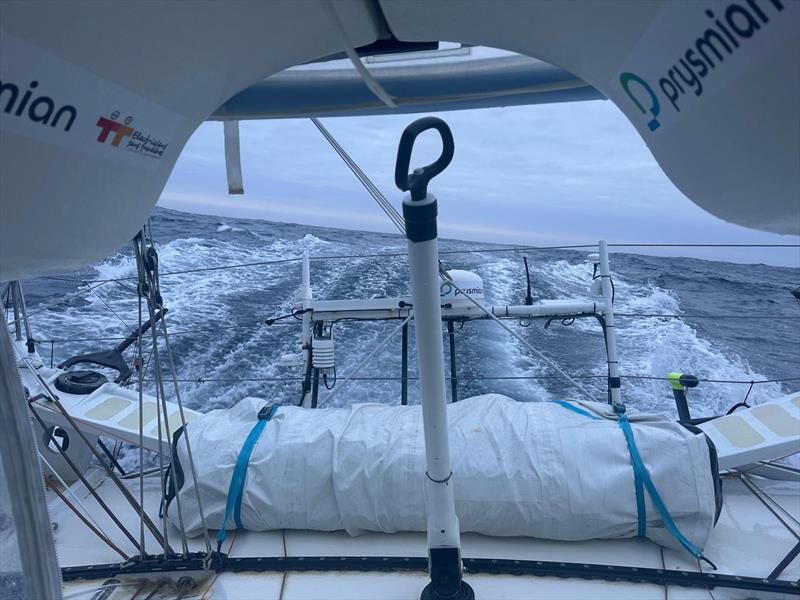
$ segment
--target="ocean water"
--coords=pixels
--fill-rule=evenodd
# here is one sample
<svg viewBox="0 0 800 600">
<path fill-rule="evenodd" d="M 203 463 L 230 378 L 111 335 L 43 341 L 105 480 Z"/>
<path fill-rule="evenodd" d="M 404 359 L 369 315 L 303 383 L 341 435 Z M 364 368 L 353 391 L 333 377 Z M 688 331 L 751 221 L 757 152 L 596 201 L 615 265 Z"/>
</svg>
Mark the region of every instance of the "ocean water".
<svg viewBox="0 0 800 600">
<path fill-rule="evenodd" d="M 290 318 L 267 327 L 264 319 L 289 313 L 300 278 L 300 261 L 243 268 L 168 275 L 174 271 L 297 257 L 307 250 L 311 256 L 357 256 L 311 261 L 313 295 L 318 299 L 375 298 L 409 294 L 405 241 L 401 236 L 199 215 L 156 208 L 151 221 L 160 256 L 161 281 L 176 368 L 185 404 L 202 411 L 230 406 L 247 395 L 285 403 L 299 402 L 302 369 L 279 366 L 280 355 L 300 350 L 300 322 Z M 800 377 L 800 304 L 790 293 L 800 282 L 800 269 L 615 253 L 611 257 L 617 313 L 634 315 L 679 314 L 683 317 L 624 316 L 617 323 L 621 373 L 627 375 L 663 377 L 673 369 L 715 380 L 758 380 Z M 46 362 L 59 362 L 75 354 L 113 347 L 117 341 L 80 341 L 90 338 L 121 337 L 137 324 L 137 302 L 133 292 L 135 265 L 130 248 L 123 248 L 111 257 L 81 271 L 23 282 L 36 339 L 59 341 L 39 343 L 39 351 Z M 526 293 L 522 254 L 529 258 L 535 298 L 587 298 L 592 267 L 584 261 L 588 251 L 550 250 L 499 253 L 494 244 L 441 240 L 442 251 L 470 250 L 442 255 L 447 268 L 471 269 L 483 278 L 488 301 L 495 305 L 522 304 Z M 456 331 L 460 398 L 488 392 L 500 392 L 521 401 L 582 398 L 579 392 L 563 379 L 485 379 L 481 377 L 525 377 L 556 374 L 555 369 L 491 321 L 475 321 Z M 510 322 L 526 339 L 569 374 L 602 376 L 607 371 L 602 333 L 595 319 L 579 319 L 571 326 L 534 320 L 529 328 Z M 338 386 L 398 323 L 339 321 L 334 327 Z M 321 388 L 319 406 L 341 406 L 358 402 L 400 403 L 400 383 L 396 380 L 353 380 L 329 402 L 329 392 Z M 676 415 L 670 389 L 666 381 L 623 378 L 622 395 L 626 404 L 644 410 Z M 703 383 L 689 394 L 693 416 L 719 414 L 746 396 L 748 384 Z M 400 377 L 399 334 L 357 373 L 361 377 Z M 748 400 L 757 403 L 799 388 L 800 382 L 756 384 Z M 44 311 L 42 307 L 85 288 L 84 281 L 118 279 Z M 606 398 L 604 378 L 580 380 L 599 401 Z M 416 381 L 409 382 L 410 403 L 419 402 Z M 410 376 L 416 374 L 411 327 Z M 363 257 L 375 253 L 401 254 L 390 258 Z M 742 318 L 709 318 L 713 315 L 738 316 Z"/>
</svg>

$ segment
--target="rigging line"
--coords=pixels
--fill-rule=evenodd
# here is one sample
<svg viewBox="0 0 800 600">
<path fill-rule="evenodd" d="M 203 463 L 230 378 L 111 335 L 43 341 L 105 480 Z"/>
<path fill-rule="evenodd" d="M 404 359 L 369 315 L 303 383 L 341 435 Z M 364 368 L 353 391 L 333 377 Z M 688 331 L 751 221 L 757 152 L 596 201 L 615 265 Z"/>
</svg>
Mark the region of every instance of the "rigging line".
<svg viewBox="0 0 800 600">
<path fill-rule="evenodd" d="M 590 400 L 593 400 L 593 395 L 564 371 L 552 360 L 504 323 L 492 313 L 474 299 L 451 279 L 449 283 L 480 310 L 504 329 L 504 330 L 526 346 L 535 354 L 547 363 L 559 373 L 561 374 Z"/>
<path fill-rule="evenodd" d="M 413 317 L 413 311 L 409 311 L 408 316 L 387 335 L 385 339 L 381 342 L 370 352 L 363 359 L 355 368 L 350 376 L 344 378 L 340 385 L 326 398 L 326 402 L 330 402 L 347 384 L 353 378 L 372 356 L 382 349 L 408 322 Z"/>
<path fill-rule="evenodd" d="M 38 457 L 51 472 L 52 474 L 63 487 L 66 492 L 71 496 L 79 508 L 83 510 L 87 519 L 94 525 L 96 529 L 106 537 L 106 539 L 111 540 L 110 535 L 108 535 L 91 515 L 91 513 L 78 496 L 72 489 L 63 479 L 50 463 L 49 463 L 41 452 L 37 450 Z M 127 560 L 128 556 L 121 552 L 118 548 L 114 547 L 123 557 L 123 558 Z M 45 479 L 46 483 L 48 481 L 46 477 Z M 57 494 L 58 492 L 54 489 Z"/>
<path fill-rule="evenodd" d="M 151 323 L 156 323 L 155 308 L 159 296 L 158 261 L 153 245 L 152 238 L 146 237 L 144 228 L 135 243 L 137 250 L 137 270 L 147 283 L 147 308 Z M 158 335 L 157 326 L 150 327 L 156 382 L 156 413 L 159 450 L 163 450 L 162 423 L 168 438 L 170 434 L 169 420 L 158 343 Z M 158 453 L 159 459 L 161 490 L 162 495 L 161 504 L 162 528 L 165 545 L 168 541 L 168 530 L 165 500 L 167 494 L 163 451 Z M 184 556 L 188 556 L 188 546 L 185 531 L 181 501 L 178 494 L 176 501 L 182 549 Z M 147 269 L 145 265 L 145 255 L 148 251 L 148 261 L 152 265 Z M 149 255 L 150 248 L 154 250 L 153 255 Z"/>
<path fill-rule="evenodd" d="M 58 452 L 73 472 L 77 479 L 81 481 L 89 493 L 95 500 L 100 508 L 105 511 L 112 521 L 131 542 L 138 551 L 139 545 L 136 539 L 127 529 L 91 484 L 87 480 L 83 472 L 75 463 L 56 440 L 47 425 L 34 407 L 34 403 L 28 403 L 29 410 L 40 426 L 48 435 L 48 443 L 51 442 L 56 446 Z M 106 463 L 101 463 L 104 467 Z M 81 432 L 76 429 L 80 435 Z"/>
<path fill-rule="evenodd" d="M 93 295 L 98 298 L 113 315 L 133 334 L 133 330 L 110 305 L 107 301 L 98 294 L 95 290 L 91 290 Z"/>
<path fill-rule="evenodd" d="M 311 120 L 320 132 L 346 164 L 395 225 L 401 233 L 405 233 L 405 226 L 404 221 L 399 213 L 377 187 L 360 168 L 357 164 L 338 143 L 332 135 L 317 118 L 312 117 Z"/>
<path fill-rule="evenodd" d="M 174 331 L 169 334 L 173 336 L 190 335 L 200 333 L 219 332 L 220 330 L 253 329 L 264 324 L 263 320 L 249 325 L 239 325 L 221 326 Z M 69 343 L 86 342 L 126 340 L 128 336 L 105 336 L 107 337 L 87 338 L 72 338 L 54 339 L 34 338 L 35 343 Z M 292 321 L 284 323 L 274 323 L 270 326 L 295 326 L 300 324 Z"/>
<path fill-rule="evenodd" d="M 739 478 L 749 490 L 773 515 L 797 540 L 800 540 L 800 534 L 783 518 L 778 514 L 778 510 L 786 515 L 786 516 L 797 524 L 797 520 L 789 513 L 775 500 L 755 484 L 748 475 L 744 473 L 740 473 Z"/>
<path fill-rule="evenodd" d="M 99 526 L 94 520 L 85 506 L 64 482 L 50 464 L 44 458 L 41 453 L 38 453 L 39 459 L 48 467 L 74 499 L 86 514 L 81 513 L 67 498 L 47 476 L 44 480 L 45 485 L 53 491 L 70 511 L 83 523 L 103 542 L 123 558 L 124 561 L 128 560 L 129 556 L 113 543 L 108 536 Z"/>
<path fill-rule="evenodd" d="M 158 369 L 158 356 L 157 333 L 155 327 L 151 327 L 152 345 L 152 352 L 156 362 L 156 387 L 155 392 L 156 416 L 158 436 L 158 448 L 159 476 L 161 487 L 161 508 L 160 513 L 162 525 L 162 531 L 160 540 L 164 554 L 168 554 L 169 544 L 166 515 L 164 509 L 164 499 L 166 495 L 162 438 L 161 398 L 160 373 Z M 137 269 L 137 275 L 139 283 L 138 290 L 141 303 L 141 296 L 147 286 L 147 307 L 151 323 L 155 323 L 152 299 L 157 290 L 154 286 L 152 281 L 147 280 L 147 272 L 144 261 L 144 254 L 146 250 L 146 231 L 143 226 L 139 233 L 133 240 Z M 143 425 L 143 404 L 140 404 L 139 412 L 140 422 L 140 432 Z M 144 511 L 142 506 L 142 517 L 144 517 Z M 140 392 L 141 399 L 144 393 Z M 140 465 L 141 470 L 144 465 Z M 184 545 L 184 554 L 186 549 Z"/>
<path fill-rule="evenodd" d="M 705 314 L 671 314 L 649 313 L 615 313 L 615 317 L 636 318 L 673 318 L 677 319 L 686 318 L 733 319 L 760 319 L 793 320 L 800 319 L 800 315 L 747 315 L 725 314 L 721 315 Z M 171 336 L 189 335 L 201 333 L 217 332 L 221 330 L 252 329 L 265 323 L 260 321 L 249 325 L 232 325 L 184 330 L 170 332 Z M 58 339 L 34 338 L 34 342 L 38 344 L 47 343 L 51 344 L 124 340 L 128 336 L 109 336 L 93 338 L 68 338 Z M 270 325 L 296 326 L 301 324 L 291 321 L 285 323 L 275 322 Z"/>
<path fill-rule="evenodd" d="M 701 318 L 724 319 L 776 319 L 780 320 L 787 319 L 800 319 L 800 315 L 747 315 L 725 314 L 721 315 L 705 314 L 662 314 L 640 313 L 615 313 L 615 317 L 661 318 L 674 318 L 678 319 L 685 318 Z"/>
<path fill-rule="evenodd" d="M 183 435 L 186 445 L 188 460 L 194 485 L 198 508 L 200 518 L 207 552 L 211 555 L 212 549 L 204 512 L 201 500 L 199 481 L 193 457 L 188 432 Z M 181 426 L 184 430 L 187 423 L 179 390 L 174 360 L 169 340 L 165 317 L 162 313 L 161 322 L 161 326 L 165 344 L 166 351 L 169 359 L 170 371 L 172 377 L 176 399 L 179 411 Z"/>
<path fill-rule="evenodd" d="M 142 297 L 137 291 L 138 309 L 137 350 L 136 358 L 138 366 L 137 371 L 137 388 L 139 404 L 139 475 L 140 506 L 142 510 L 139 515 L 140 519 L 140 560 L 144 561 L 146 556 L 145 547 L 145 537 L 143 513 L 144 499 L 144 451 L 143 432 L 144 422 L 143 418 L 144 398 L 144 390 L 143 381 L 145 365 L 143 363 L 143 347 L 142 330 L 143 320 Z M 149 365 L 150 357 L 148 357 L 148 367 Z"/>
<path fill-rule="evenodd" d="M 516 252 L 527 252 L 541 250 L 575 250 L 597 248 L 597 244 L 562 244 L 558 245 L 532 246 L 520 246 L 500 248 L 478 248 L 458 250 L 440 250 L 439 255 L 448 254 L 497 253 Z M 609 243 L 608 247 L 702 247 L 725 248 L 737 247 L 750 248 L 800 248 L 800 244 L 684 244 L 680 243 L 670 244 L 615 244 Z M 168 276 L 256 266 L 264 266 L 302 261 L 302 256 L 289 258 L 241 263 L 164 272 L 160 276 Z M 309 256 L 309 260 L 331 260 L 361 258 L 385 258 L 406 257 L 407 253 L 403 252 L 391 253 L 328 255 Z M 100 284 L 130 280 L 136 280 L 135 276 L 130 277 L 88 280 L 73 280 L 77 283 L 86 284 Z M 69 298 L 65 297 L 50 305 L 43 307 L 29 314 L 30 317 Z M 89 290 L 84 290 L 75 295 L 79 295 Z M 15 321 L 10 321 L 8 325 L 13 325 Z"/>
<path fill-rule="evenodd" d="M 195 383 L 199 384 L 212 382 L 218 383 L 259 382 L 298 382 L 302 377 L 243 378 L 213 378 L 199 377 L 197 378 L 179 378 L 178 381 L 184 383 Z M 503 376 L 459 375 L 458 380 L 529 380 L 568 379 L 570 375 L 536 374 L 535 375 Z M 386 381 L 403 380 L 402 376 L 362 376 L 349 379 L 360 381 Z M 666 377 L 621 374 L 620 379 L 671 381 Z M 731 380 L 697 379 L 701 383 L 724 384 L 750 384 L 751 380 Z M 753 384 L 778 383 L 800 381 L 800 376 L 788 378 L 751 381 Z M 607 374 L 574 374 L 570 376 L 579 379 L 607 379 Z M 407 380 L 417 380 L 419 377 L 409 376 Z M 154 382 L 154 379 L 143 379 L 148 382 Z"/>
<path fill-rule="evenodd" d="M 60 299 L 28 313 L 28 317 L 30 317 L 45 311 L 66 301 L 85 294 L 113 280 L 98 280 L 98 283 L 95 285 L 60 298 Z M 8 326 L 14 325 L 22 320 L 23 316 L 7 323 Z"/>
<path fill-rule="evenodd" d="M 783 244 L 779 243 L 761 244 L 726 243 L 609 243 L 608 246 L 613 247 L 698 247 L 721 248 L 739 247 L 744 248 L 800 248 L 800 244 Z"/>
<path fill-rule="evenodd" d="M 754 384 L 777 383 L 796 381 L 800 381 L 800 377 L 791 377 L 787 378 L 770 379 L 760 380 L 729 380 L 705 379 L 699 378 L 698 382 L 708 383 L 731 384 Z M 668 380 L 668 378 L 662 377 L 639 375 L 624 375 L 623 378 L 632 379 L 655 380 Z"/>
<path fill-rule="evenodd" d="M 398 211 L 396 211 L 389 201 L 363 171 L 358 165 L 347 153 L 344 149 L 316 118 L 311 120 L 330 144 L 372 196 L 382 207 L 399 228 L 403 228 L 403 220 Z"/>
</svg>

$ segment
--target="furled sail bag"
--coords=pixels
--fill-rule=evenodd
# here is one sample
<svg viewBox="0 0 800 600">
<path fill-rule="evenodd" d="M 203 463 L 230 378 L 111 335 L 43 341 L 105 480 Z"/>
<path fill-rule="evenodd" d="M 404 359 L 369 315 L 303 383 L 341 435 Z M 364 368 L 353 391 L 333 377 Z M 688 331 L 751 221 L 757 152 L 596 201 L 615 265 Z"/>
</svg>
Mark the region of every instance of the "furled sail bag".
<svg viewBox="0 0 800 600">
<path fill-rule="evenodd" d="M 630 411 L 627 415 L 636 449 L 661 500 L 656 502 L 635 477 L 632 456 L 619 416 L 606 403 L 520 402 L 491 393 L 447 406 L 455 504 L 461 531 L 497 536 L 522 536 L 566 540 L 631 537 L 642 534 L 662 545 L 680 548 L 674 528 L 701 550 L 711 532 L 717 511 L 718 493 L 715 452 L 704 438 L 661 416 Z M 266 404 L 264 400 L 247 397 L 232 408 L 213 411 L 186 426 L 195 462 L 198 489 L 208 527 L 213 529 L 242 527 L 250 530 L 295 529 L 387 532 L 425 531 L 425 455 L 421 407 L 362 404 L 345 408 L 311 409 L 281 406 L 263 427 L 250 455 L 239 501 L 234 497 L 236 518 L 226 516 L 232 477 L 242 450 Z M 173 485 L 177 488 L 188 535 L 202 532 L 195 486 L 190 470 L 185 440 L 177 435 L 174 444 Z M 178 511 L 174 499 L 168 509 L 168 518 L 178 527 Z M 658 503 L 668 510 L 666 521 Z"/>
</svg>

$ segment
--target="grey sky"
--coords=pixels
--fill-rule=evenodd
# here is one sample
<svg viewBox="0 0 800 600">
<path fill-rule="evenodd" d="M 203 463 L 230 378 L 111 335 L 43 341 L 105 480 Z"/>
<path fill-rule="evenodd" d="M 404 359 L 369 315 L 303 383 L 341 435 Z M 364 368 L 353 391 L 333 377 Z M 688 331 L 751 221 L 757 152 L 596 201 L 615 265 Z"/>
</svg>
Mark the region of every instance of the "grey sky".
<svg viewBox="0 0 800 600">
<path fill-rule="evenodd" d="M 449 112 L 440 114 L 451 126 L 457 146 L 452 165 L 429 186 L 439 199 L 441 236 L 513 244 L 580 244 L 606 239 L 610 242 L 717 243 L 799 243 L 800 237 L 757 232 L 721 221 L 694 205 L 668 180 L 631 124 L 610 101 L 587 102 Z M 204 123 L 189 141 L 160 199 L 160 205 L 185 211 L 364 230 L 393 231 L 390 222 L 309 120 L 242 121 L 241 136 L 245 196 L 227 196 L 221 122 Z M 412 114 L 380 117 L 332 118 L 324 121 L 328 129 L 397 208 L 402 194 L 394 187 L 393 174 L 397 143 L 404 127 L 415 118 Z M 800 266 L 800 249 L 688 249 L 656 252 L 722 260 Z M 438 139 L 431 133 L 422 135 L 411 166 L 429 163 L 438 153 Z"/>
</svg>

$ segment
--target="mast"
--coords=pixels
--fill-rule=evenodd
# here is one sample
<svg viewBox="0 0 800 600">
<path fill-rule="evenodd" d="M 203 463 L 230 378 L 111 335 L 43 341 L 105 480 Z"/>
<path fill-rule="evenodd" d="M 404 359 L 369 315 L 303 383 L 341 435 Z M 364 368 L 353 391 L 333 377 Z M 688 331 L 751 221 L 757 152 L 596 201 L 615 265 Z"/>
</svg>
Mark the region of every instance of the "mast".
<svg viewBox="0 0 800 600">
<path fill-rule="evenodd" d="M 422 593 L 422 600 L 454 599 L 474 599 L 473 589 L 462 579 L 462 572 L 459 523 L 455 511 L 452 476 L 450 468 L 440 294 L 437 230 L 437 202 L 435 197 L 427 192 L 427 183 L 448 166 L 453 157 L 454 145 L 451 131 L 445 122 L 438 118 L 426 117 L 415 121 L 406 128 L 400 139 L 395 174 L 396 186 L 411 193 L 403 199 L 403 213 L 405 221 L 411 279 L 426 458 L 425 489 L 429 571 L 431 580 Z M 436 129 L 442 137 L 443 153 L 435 162 L 409 174 L 409 163 L 416 136 L 429 129 Z"/>
</svg>

